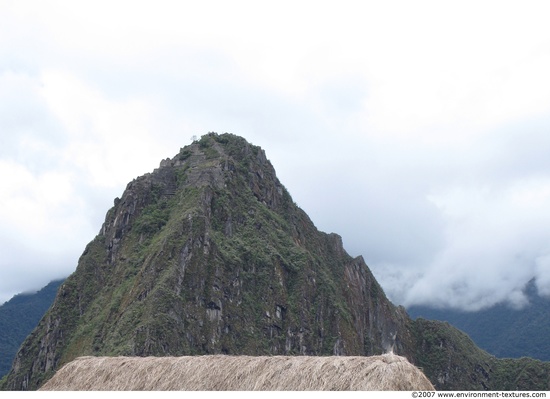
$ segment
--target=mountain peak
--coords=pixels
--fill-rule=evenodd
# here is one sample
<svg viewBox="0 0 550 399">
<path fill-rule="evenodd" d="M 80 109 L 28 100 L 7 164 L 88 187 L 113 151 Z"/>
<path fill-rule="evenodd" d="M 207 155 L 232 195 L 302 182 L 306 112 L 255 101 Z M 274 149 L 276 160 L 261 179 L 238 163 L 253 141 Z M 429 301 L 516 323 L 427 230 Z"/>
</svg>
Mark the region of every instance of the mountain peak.
<svg viewBox="0 0 550 399">
<path fill-rule="evenodd" d="M 344 250 L 340 236 L 318 231 L 307 215 L 294 202 L 277 177 L 263 150 L 234 135 L 210 133 L 180 150 L 173 158 L 161 161 L 159 168 L 130 182 L 108 212 L 98 235 L 86 246 L 75 271 L 60 287 L 53 305 L 20 348 L 9 374 L 0 384 L 5 389 L 34 389 L 42 385 L 62 366 L 81 356 L 178 356 L 216 354 L 239 355 L 376 355 L 391 351 L 422 367 L 437 389 L 547 389 L 549 381 L 536 377 L 550 371 L 549 364 L 535 364 L 543 372 L 535 375 L 528 373 L 518 379 L 510 378 L 518 369 L 525 370 L 525 364 L 497 360 L 475 346 L 469 338 L 447 324 L 420 320 L 412 321 L 402 307 L 396 307 L 388 300 L 361 256 L 353 258 Z"/>
<path fill-rule="evenodd" d="M 400 339 L 406 318 L 387 299 L 361 257 L 354 259 L 346 253 L 339 235 L 319 232 L 305 213 L 295 205 L 262 149 L 235 135 L 210 133 L 182 149 L 172 158 L 161 161 L 159 168 L 133 180 L 108 212 L 98 235 L 85 249 L 75 272 L 61 286 L 53 307 L 17 355 L 7 386 L 26 389 L 38 386 L 63 364 L 83 355 L 163 356 L 167 355 L 228 354 L 272 355 L 279 354 L 312 355 L 361 355 L 380 354 L 393 347 L 400 353 L 407 353 L 410 342 Z"/>
</svg>

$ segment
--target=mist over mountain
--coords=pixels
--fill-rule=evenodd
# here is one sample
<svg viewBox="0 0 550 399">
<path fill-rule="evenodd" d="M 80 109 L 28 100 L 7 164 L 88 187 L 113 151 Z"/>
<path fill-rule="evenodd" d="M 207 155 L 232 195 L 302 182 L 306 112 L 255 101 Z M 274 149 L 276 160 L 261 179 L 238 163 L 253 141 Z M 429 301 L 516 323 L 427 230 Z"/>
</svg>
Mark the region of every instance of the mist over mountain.
<svg viewBox="0 0 550 399">
<path fill-rule="evenodd" d="M 262 149 L 235 135 L 210 133 L 160 163 L 160 167 L 130 182 L 121 197 L 115 199 L 98 234 L 84 249 L 75 272 L 60 285 L 54 304 L 19 349 L 10 372 L 0 383 L 3 389 L 37 389 L 62 366 L 79 356 L 171 356 L 208 354 L 291 355 L 373 355 L 393 351 L 420 366 L 437 389 L 521 389 L 525 390 L 548 389 L 550 364 L 529 359 L 499 360 L 477 347 L 468 336 L 446 323 L 410 318 L 403 307 L 397 307 L 390 302 L 361 256 L 352 257 L 344 249 L 340 236 L 319 231 L 306 213 L 295 204 Z"/>
<path fill-rule="evenodd" d="M 406 309 L 409 315 L 414 318 L 420 317 L 448 322 L 468 334 L 479 347 L 498 357 L 511 358 L 528 357 L 545 361 L 550 361 L 550 343 L 548 339 L 550 335 L 550 298 L 538 295 L 534 282 L 532 282 L 525 288 L 525 294 L 530 302 L 521 309 L 513 308 L 506 304 L 501 304 L 476 312 L 468 312 L 451 309 L 439 309 L 422 306 L 413 306 Z"/>
</svg>

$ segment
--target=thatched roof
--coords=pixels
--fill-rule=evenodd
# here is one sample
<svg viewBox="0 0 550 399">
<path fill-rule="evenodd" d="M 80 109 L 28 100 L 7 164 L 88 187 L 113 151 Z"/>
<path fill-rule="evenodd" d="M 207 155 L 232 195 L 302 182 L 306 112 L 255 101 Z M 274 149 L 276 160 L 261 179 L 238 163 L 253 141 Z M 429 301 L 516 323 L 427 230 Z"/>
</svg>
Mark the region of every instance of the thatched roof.
<svg viewBox="0 0 550 399">
<path fill-rule="evenodd" d="M 63 366 L 40 390 L 183 390 L 218 391 L 287 390 L 291 391 L 316 390 L 434 390 L 432 385 L 422 372 L 402 357 L 387 353 L 387 355 L 367 357 L 349 356 L 316 357 L 310 356 L 227 356 L 221 355 L 203 356 L 167 357 L 81 357 Z"/>
</svg>

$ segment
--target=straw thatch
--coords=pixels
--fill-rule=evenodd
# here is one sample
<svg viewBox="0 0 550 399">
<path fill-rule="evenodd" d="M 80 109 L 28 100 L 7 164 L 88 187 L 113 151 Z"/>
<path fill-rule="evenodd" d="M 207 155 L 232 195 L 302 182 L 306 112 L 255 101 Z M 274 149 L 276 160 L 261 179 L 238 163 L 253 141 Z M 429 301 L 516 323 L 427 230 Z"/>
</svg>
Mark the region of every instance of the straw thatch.
<svg viewBox="0 0 550 399">
<path fill-rule="evenodd" d="M 174 357 L 81 357 L 63 366 L 40 390 L 182 390 L 219 391 L 240 390 L 244 391 L 261 390 L 273 391 L 278 390 L 300 391 L 305 390 L 434 390 L 433 386 L 421 371 L 402 357 L 391 354 L 368 357 L 347 357 L 343 356 L 325 357 L 299 356 L 226 356 L 222 355 Z"/>
</svg>

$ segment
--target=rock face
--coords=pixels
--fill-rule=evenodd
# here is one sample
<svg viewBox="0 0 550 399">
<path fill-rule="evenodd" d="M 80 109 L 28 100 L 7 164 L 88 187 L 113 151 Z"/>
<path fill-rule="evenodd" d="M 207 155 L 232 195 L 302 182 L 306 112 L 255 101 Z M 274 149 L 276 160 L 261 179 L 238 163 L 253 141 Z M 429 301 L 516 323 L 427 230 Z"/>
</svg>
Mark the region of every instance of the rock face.
<svg viewBox="0 0 550 399">
<path fill-rule="evenodd" d="M 109 212 L 98 235 L 86 248 L 75 272 L 61 286 L 54 305 L 19 351 L 7 382 L 7 389 L 36 389 L 62 365 L 81 355 L 173 356 L 203 354 L 373 355 L 383 353 L 392 348 L 397 352 L 412 355 L 411 338 L 406 326 L 409 321 L 404 311 L 389 302 L 361 257 L 353 258 L 344 251 L 340 236 L 319 232 L 305 213 L 295 205 L 262 150 L 233 135 L 210 134 L 180 151 L 173 159 L 163 160 L 158 169 L 131 182 Z"/>
<path fill-rule="evenodd" d="M 339 235 L 319 232 L 305 213 L 295 204 L 275 173 L 263 150 L 234 135 L 211 133 L 181 150 L 174 158 L 163 160 L 158 169 L 129 183 L 121 198 L 115 200 L 98 235 L 84 250 L 76 270 L 61 286 L 53 305 L 19 350 L 10 373 L 2 382 L 3 389 L 36 389 L 65 364 L 80 356 L 175 356 L 209 354 L 274 355 L 376 355 L 391 351 L 420 366 L 438 389 L 542 389 L 530 385 L 530 375 L 516 382 L 514 387 L 498 386 L 499 378 L 507 382 L 506 372 L 515 368 L 503 365 L 478 348 L 465 336 L 448 325 L 410 319 L 403 308 L 394 306 L 387 298 L 361 257 L 353 258 L 346 253 Z M 549 381 L 541 377 L 547 388 Z"/>
</svg>

